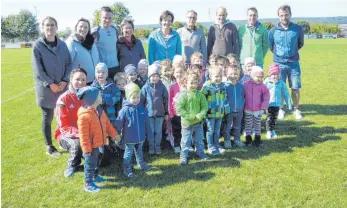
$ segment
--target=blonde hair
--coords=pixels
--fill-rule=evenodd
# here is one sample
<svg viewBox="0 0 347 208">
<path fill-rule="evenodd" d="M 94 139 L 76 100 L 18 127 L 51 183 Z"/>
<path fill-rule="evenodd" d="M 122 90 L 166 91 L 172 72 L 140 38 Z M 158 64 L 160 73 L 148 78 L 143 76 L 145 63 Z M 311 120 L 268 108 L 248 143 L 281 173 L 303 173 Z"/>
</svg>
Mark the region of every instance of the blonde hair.
<svg viewBox="0 0 347 208">
<path fill-rule="evenodd" d="M 223 71 L 217 66 L 211 66 L 208 70 L 210 75 L 211 74 L 218 72 L 220 73 Z"/>
<path fill-rule="evenodd" d="M 171 60 L 167 59 L 166 59 L 162 61 L 161 60 L 160 67 L 167 67 L 172 68 L 172 64 Z"/>
<path fill-rule="evenodd" d="M 231 53 L 229 53 L 229 55 L 228 53 L 226 57 L 228 60 L 230 65 L 232 59 L 236 60 L 237 64 L 240 64 L 240 62 L 238 58 L 235 54 Z"/>
<path fill-rule="evenodd" d="M 200 52 L 194 52 L 191 56 L 191 63 L 192 63 L 197 59 L 203 59 L 203 54 Z"/>
<path fill-rule="evenodd" d="M 114 78 L 114 82 L 117 84 L 120 80 L 125 80 L 125 82 L 127 82 L 127 78 L 125 73 L 123 72 L 117 72 L 119 73 L 115 74 Z"/>
<path fill-rule="evenodd" d="M 194 80 L 198 80 L 198 84 L 200 81 L 200 75 L 198 73 L 192 72 L 188 72 L 187 81 Z"/>
</svg>

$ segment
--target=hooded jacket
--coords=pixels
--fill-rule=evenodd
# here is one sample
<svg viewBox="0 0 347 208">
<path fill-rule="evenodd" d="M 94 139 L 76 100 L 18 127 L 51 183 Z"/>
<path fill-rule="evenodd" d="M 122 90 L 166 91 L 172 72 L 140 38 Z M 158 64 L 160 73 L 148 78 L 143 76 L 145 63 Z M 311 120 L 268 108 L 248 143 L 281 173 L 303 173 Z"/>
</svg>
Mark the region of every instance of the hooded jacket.
<svg viewBox="0 0 347 208">
<path fill-rule="evenodd" d="M 149 37 L 148 44 L 148 55 L 149 65 L 150 65 L 154 62 L 159 60 L 160 61 L 165 59 L 169 59 L 172 61 L 174 56 L 177 55 L 181 55 L 182 53 L 182 43 L 179 34 L 174 30 L 172 30 L 167 42 L 168 43 L 166 43 L 161 31 L 161 28 L 158 28 L 151 33 Z"/>
<path fill-rule="evenodd" d="M 149 117 L 163 117 L 168 114 L 168 92 L 165 86 L 160 79 L 156 84 L 150 82 L 149 78 L 147 82 L 142 88 L 141 91 L 141 99 L 140 103 L 143 107 L 147 108 Z"/>
<path fill-rule="evenodd" d="M 210 81 L 207 81 L 203 86 L 202 90 L 201 91 L 204 96 L 205 96 L 208 103 L 208 107 L 207 116 L 209 118 L 221 118 L 226 114 L 230 113 L 230 109 L 228 101 L 226 98 L 226 91 L 224 83 L 222 83 L 218 85 L 216 85 Z"/>
<path fill-rule="evenodd" d="M 245 98 L 244 85 L 239 82 L 238 81 L 235 85 L 233 84 L 229 81 L 228 81 L 225 83 L 226 87 L 226 92 L 227 98 L 230 108 L 230 112 L 239 112 L 243 110 L 244 108 L 245 102 Z"/>
<path fill-rule="evenodd" d="M 133 44 L 130 48 L 125 42 L 124 37 L 119 38 L 117 42 L 117 51 L 120 69 L 122 71 L 124 71 L 125 65 L 126 67 L 129 63 L 135 65 L 136 67 L 141 59 L 146 59 L 146 55 L 141 41 L 133 36 L 132 37 L 132 44 Z"/>
<path fill-rule="evenodd" d="M 245 91 L 245 110 L 252 111 L 260 111 L 263 109 L 268 109 L 270 96 L 268 88 L 261 82 L 262 83 L 256 83 L 251 79 L 244 83 Z"/>
<path fill-rule="evenodd" d="M 264 82 L 265 86 L 269 89 L 270 95 L 270 97 L 269 106 L 280 107 L 284 106 L 283 105 L 282 98 L 284 98 L 286 102 L 288 109 L 290 110 L 292 109 L 292 105 L 291 100 L 286 84 L 281 80 L 280 80 L 276 83 L 272 81 L 269 77 L 267 77 Z"/>
</svg>

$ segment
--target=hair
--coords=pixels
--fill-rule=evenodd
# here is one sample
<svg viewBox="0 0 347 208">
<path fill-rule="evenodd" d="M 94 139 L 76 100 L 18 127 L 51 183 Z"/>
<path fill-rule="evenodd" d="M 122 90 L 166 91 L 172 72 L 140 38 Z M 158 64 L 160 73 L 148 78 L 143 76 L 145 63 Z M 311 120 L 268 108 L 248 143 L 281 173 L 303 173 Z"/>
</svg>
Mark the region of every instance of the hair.
<svg viewBox="0 0 347 208">
<path fill-rule="evenodd" d="M 217 15 L 217 11 L 220 9 L 223 9 L 224 10 L 226 14 L 228 14 L 227 11 L 228 10 L 224 7 L 221 6 L 217 7 L 216 12 Z"/>
<path fill-rule="evenodd" d="M 107 6 L 103 6 L 102 8 L 101 6 L 100 13 L 102 12 L 106 12 L 114 14 L 113 13 L 113 12 L 111 8 Z"/>
<path fill-rule="evenodd" d="M 161 60 L 160 67 L 167 67 L 172 68 L 172 63 L 170 59 L 164 59 L 162 62 Z"/>
<path fill-rule="evenodd" d="M 114 78 L 114 82 L 117 84 L 120 80 L 125 80 L 125 82 L 127 82 L 127 78 L 124 72 L 117 72 L 119 73 L 115 74 Z"/>
<path fill-rule="evenodd" d="M 161 24 L 162 20 L 166 18 L 167 16 L 171 16 L 172 18 L 172 22 L 174 22 L 174 16 L 172 12 L 167 10 L 165 10 L 160 16 L 159 20 L 159 24 Z"/>
<path fill-rule="evenodd" d="M 197 12 L 193 10 L 190 10 L 186 13 L 188 14 L 189 13 L 194 13 L 197 17 Z"/>
<path fill-rule="evenodd" d="M 284 10 L 288 10 L 290 15 L 292 15 L 291 11 L 291 7 L 288 5 L 283 5 L 279 7 L 277 12 L 279 16 L 279 10 L 286 11 Z"/>
<path fill-rule="evenodd" d="M 209 73 L 210 74 L 215 73 L 213 72 L 219 71 L 221 74 L 222 70 L 219 70 L 221 69 L 217 66 L 213 66 L 208 69 Z"/>
<path fill-rule="evenodd" d="M 218 64 L 229 65 L 230 63 L 229 59 L 223 56 L 218 56 L 217 61 Z"/>
<path fill-rule="evenodd" d="M 215 60 L 213 61 L 217 62 L 217 55 L 213 53 L 209 56 L 209 61 L 211 60 Z"/>
<path fill-rule="evenodd" d="M 123 29 L 122 29 L 125 24 L 130 24 L 134 30 L 134 20 L 133 19 L 129 17 L 125 17 L 122 21 L 120 27 L 121 25 L 121 29 L 123 32 Z"/>
<path fill-rule="evenodd" d="M 173 64 L 183 61 L 184 63 L 184 57 L 181 55 L 175 55 L 172 62 Z"/>
<path fill-rule="evenodd" d="M 86 22 L 88 25 L 88 34 L 91 34 L 91 25 L 89 20 L 85 18 L 80 18 L 77 22 L 74 28 L 76 33 L 77 29 L 77 27 L 80 21 L 81 22 Z"/>
<path fill-rule="evenodd" d="M 203 59 L 203 54 L 200 52 L 194 52 L 191 56 L 191 63 L 193 63 L 195 59 Z"/>
<path fill-rule="evenodd" d="M 241 71 L 239 66 L 235 65 L 229 65 L 227 69 L 228 73 L 231 69 L 232 70 L 238 71 L 237 72 L 240 76 Z"/>
<path fill-rule="evenodd" d="M 254 7 L 251 7 L 247 9 L 247 13 L 248 15 L 248 11 L 252 11 L 256 13 L 257 14 L 258 14 L 258 10 Z"/>
<path fill-rule="evenodd" d="M 49 16 L 45 16 L 47 17 L 44 17 L 41 23 L 42 28 L 44 26 L 44 22 L 48 19 L 54 21 L 57 28 L 58 26 L 57 20 L 53 17 Z"/>
<path fill-rule="evenodd" d="M 231 64 L 231 59 L 235 59 L 239 65 L 240 62 L 239 59 L 236 54 L 231 53 L 227 54 L 227 57 L 226 57 Z"/>
<path fill-rule="evenodd" d="M 86 70 L 80 67 L 77 68 L 73 69 L 70 74 L 70 81 L 72 79 L 75 73 L 80 72 L 85 74 L 87 78 L 87 74 Z"/>
<path fill-rule="evenodd" d="M 175 65 L 173 68 L 174 72 L 178 70 L 182 70 L 182 71 L 186 72 L 186 70 L 184 66 L 182 65 Z"/>
<path fill-rule="evenodd" d="M 188 72 L 187 77 L 187 81 L 194 80 L 198 80 L 196 81 L 200 82 L 200 75 L 198 73 L 192 72 Z"/>
</svg>

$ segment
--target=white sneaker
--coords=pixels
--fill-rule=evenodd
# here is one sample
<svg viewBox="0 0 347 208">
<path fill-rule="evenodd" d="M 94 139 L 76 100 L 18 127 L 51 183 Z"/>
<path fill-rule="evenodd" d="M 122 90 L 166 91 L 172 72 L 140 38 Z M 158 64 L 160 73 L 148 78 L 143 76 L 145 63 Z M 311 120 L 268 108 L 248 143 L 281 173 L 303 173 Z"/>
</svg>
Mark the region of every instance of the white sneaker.
<svg viewBox="0 0 347 208">
<path fill-rule="evenodd" d="M 272 133 L 272 138 L 277 138 L 278 137 L 275 131 L 276 130 L 272 130 L 271 135 Z"/>
<path fill-rule="evenodd" d="M 302 112 L 297 109 L 295 109 L 294 112 L 294 116 L 296 120 L 301 120 L 303 118 L 301 114 L 301 113 Z"/>
<path fill-rule="evenodd" d="M 226 150 L 223 148 L 219 147 L 219 149 L 218 149 L 220 153 L 221 154 L 225 153 Z"/>
<path fill-rule="evenodd" d="M 280 109 L 278 114 L 278 118 L 279 120 L 283 120 L 285 116 L 285 111 L 282 109 Z"/>
<path fill-rule="evenodd" d="M 266 137 L 268 140 L 272 138 L 272 132 L 271 131 L 267 131 L 266 136 Z"/>
</svg>

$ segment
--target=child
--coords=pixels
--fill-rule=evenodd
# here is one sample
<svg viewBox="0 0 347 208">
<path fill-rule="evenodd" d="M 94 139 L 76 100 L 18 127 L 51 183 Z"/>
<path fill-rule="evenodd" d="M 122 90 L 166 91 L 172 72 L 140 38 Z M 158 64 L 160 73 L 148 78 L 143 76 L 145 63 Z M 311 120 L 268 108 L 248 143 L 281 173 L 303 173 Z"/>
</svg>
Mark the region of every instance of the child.
<svg viewBox="0 0 347 208">
<path fill-rule="evenodd" d="M 222 73 L 222 80 L 224 83 L 227 79 L 226 72 L 227 68 L 230 64 L 228 59 L 222 56 L 218 56 L 217 61 L 217 65 L 221 71 Z M 210 70 L 209 71 L 210 73 Z"/>
<path fill-rule="evenodd" d="M 158 154 L 158 155 L 162 153 L 161 149 L 162 129 L 163 121 L 165 116 L 166 121 L 168 118 L 168 93 L 165 86 L 160 79 L 160 66 L 156 64 L 149 65 L 148 74 L 148 80 L 141 90 L 141 105 L 147 108 L 150 124 L 150 129 L 151 133 L 154 137 L 147 138 L 149 142 L 149 154 L 154 154 L 154 153 Z"/>
<path fill-rule="evenodd" d="M 206 99 L 204 95 L 198 90 L 199 80 L 199 74 L 191 74 L 187 79 L 187 90 L 181 92 L 178 99 L 176 103 L 176 108 L 177 112 L 181 117 L 182 136 L 181 143 L 180 164 L 184 165 L 188 164 L 188 154 L 190 146 L 192 142 L 192 135 L 195 134 L 195 140 L 196 152 L 198 156 L 202 159 L 208 159 L 208 156 L 204 153 L 203 132 L 203 128 L 202 123 L 204 119 L 208 109 L 208 104 Z"/>
<path fill-rule="evenodd" d="M 247 81 L 251 79 L 251 78 L 250 74 L 251 76 L 252 67 L 256 65 L 255 58 L 251 57 L 246 57 L 244 61 L 243 75 L 240 80 L 241 83 L 243 84 Z"/>
<path fill-rule="evenodd" d="M 141 59 L 138 64 L 138 73 L 139 71 L 138 78 L 138 84 L 141 89 L 146 82 L 148 78 L 147 73 L 148 75 L 148 63 L 146 59 Z"/>
<path fill-rule="evenodd" d="M 252 127 L 255 134 L 255 140 L 254 142 L 257 148 L 258 147 L 262 146 L 261 137 L 261 117 L 266 109 L 268 108 L 269 102 L 269 97 L 270 97 L 268 88 L 263 84 L 264 71 L 258 66 L 253 66 L 251 73 L 251 79 L 244 83 L 245 91 L 245 124 L 246 140 L 245 144 L 251 147 L 252 139 L 251 132 L 252 134 Z"/>
<path fill-rule="evenodd" d="M 181 55 L 175 55 L 172 62 L 172 66 L 176 67 L 177 66 L 185 66 L 185 64 L 184 57 Z"/>
<path fill-rule="evenodd" d="M 203 58 L 203 54 L 200 52 L 194 52 L 191 56 L 191 64 L 194 65 L 199 65 L 200 67 L 200 73 L 199 71 L 200 77 L 200 85 L 203 85 L 206 81 L 206 70 L 207 69 L 203 68 L 204 61 Z"/>
<path fill-rule="evenodd" d="M 213 67 L 209 69 L 210 76 L 210 80 L 205 83 L 201 91 L 204 96 L 205 96 L 208 103 L 207 119 L 206 120 L 208 129 L 206 135 L 208 146 L 208 150 L 209 154 L 214 155 L 219 155 L 225 152 L 225 149 L 221 148 L 219 144 L 220 132 L 221 127 L 224 114 L 230 113 L 228 102 L 226 99 L 226 93 L 224 83 L 222 83 L 222 70 L 217 67 Z"/>
<path fill-rule="evenodd" d="M 118 112 L 121 110 L 123 101 L 125 97 L 125 87 L 127 83 L 127 79 L 125 73 L 121 72 L 118 72 L 114 77 L 114 81 L 121 94 L 120 97 L 120 101 L 118 103 L 117 102 L 115 107 L 116 109 L 116 116 L 118 116 Z"/>
<path fill-rule="evenodd" d="M 135 150 L 135 155 L 137 164 L 142 171 L 148 171 L 152 168 L 144 162 L 143 153 L 142 147 L 146 137 L 146 127 L 148 128 L 148 113 L 146 109 L 138 105 L 140 101 L 140 88 L 134 83 L 129 83 L 126 87 L 126 101 L 125 101 L 117 119 L 117 131 L 122 133 L 122 140 L 125 145 L 125 150 L 123 160 L 123 172 L 127 178 L 133 178 L 134 176 L 131 163 L 132 161 L 132 157 Z M 149 139 L 152 136 L 148 136 Z"/>
<path fill-rule="evenodd" d="M 213 66 L 217 65 L 217 55 L 212 53 L 209 58 L 209 66 Z"/>
<path fill-rule="evenodd" d="M 183 66 L 178 66 L 174 68 L 174 76 L 176 80 L 176 83 L 171 86 L 169 92 L 169 117 L 171 118 L 171 122 L 174 140 L 174 152 L 176 153 L 180 153 L 180 143 L 182 135 L 181 134 L 181 117 L 177 114 L 175 105 L 180 92 L 185 89 L 186 74 Z"/>
<path fill-rule="evenodd" d="M 127 84 L 131 82 L 136 83 L 134 84 L 138 84 L 138 76 L 136 67 L 132 64 L 128 64 L 124 69 L 125 74 L 127 79 Z"/>
<path fill-rule="evenodd" d="M 161 61 L 160 65 L 161 69 L 161 80 L 165 86 L 168 92 L 173 83 L 175 83 L 175 80 L 173 76 L 173 70 L 171 62 L 169 59 L 164 59 L 166 60 Z"/>
<path fill-rule="evenodd" d="M 234 65 L 230 65 L 227 70 L 227 75 L 228 79 L 226 83 L 226 90 L 227 98 L 230 108 L 230 112 L 226 118 L 226 123 L 224 131 L 224 148 L 231 148 L 230 134 L 231 124 L 234 136 L 234 144 L 241 148 L 245 144 L 241 142 L 240 138 L 240 134 L 241 122 L 243 115 L 243 110 L 245 102 L 244 93 L 244 86 L 238 81 L 240 76 L 240 68 Z"/>
<path fill-rule="evenodd" d="M 277 118 L 279 111 L 279 110 L 282 106 L 282 98 L 284 97 L 285 100 L 287 104 L 289 110 L 291 110 L 292 106 L 290 97 L 286 85 L 280 78 L 280 69 L 278 64 L 273 64 L 269 66 L 268 76 L 270 76 L 265 79 L 264 83 L 267 87 L 269 89 L 270 95 L 270 101 L 268 110 L 267 114 L 266 125 L 266 132 L 267 130 L 266 138 L 269 139 L 277 137 L 277 135 L 275 131 L 275 127 Z"/>
<path fill-rule="evenodd" d="M 229 54 L 228 54 L 226 58 L 228 59 L 230 65 L 237 65 L 239 68 L 240 64 L 239 60 L 238 58 L 235 54 L 231 53 Z"/>
<path fill-rule="evenodd" d="M 121 94 L 118 88 L 117 87 L 109 77 L 108 79 L 108 67 L 103 63 L 98 63 L 95 68 L 95 76 L 96 78 L 90 86 L 95 87 L 99 89 L 101 93 L 102 99 L 102 107 L 106 113 L 113 126 L 115 126 L 116 115 L 116 111 L 115 104 L 119 102 L 121 98 Z"/>
<path fill-rule="evenodd" d="M 101 94 L 97 88 L 93 87 L 84 87 L 77 91 L 77 96 L 80 101 L 81 99 L 85 106 L 80 107 L 78 111 L 78 121 L 77 121 L 80 138 L 81 147 L 83 152 L 83 156 L 85 159 L 84 167 L 85 179 L 85 183 L 84 190 L 88 192 L 98 192 L 102 189 L 94 184 L 104 182 L 107 180 L 98 175 L 98 171 L 101 159 L 101 155 L 104 149 L 104 145 L 107 144 L 107 135 L 112 137 L 119 141 L 119 137 L 116 131 L 107 117 L 105 113 L 99 105 L 102 103 L 102 99 Z"/>
</svg>

